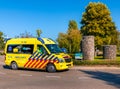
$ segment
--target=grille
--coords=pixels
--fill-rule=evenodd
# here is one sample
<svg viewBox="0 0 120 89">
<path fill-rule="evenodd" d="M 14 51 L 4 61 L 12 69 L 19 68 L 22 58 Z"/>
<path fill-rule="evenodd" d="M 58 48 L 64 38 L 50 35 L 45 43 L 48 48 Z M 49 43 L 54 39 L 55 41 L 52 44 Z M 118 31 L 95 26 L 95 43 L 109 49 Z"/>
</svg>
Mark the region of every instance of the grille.
<svg viewBox="0 0 120 89">
<path fill-rule="evenodd" d="M 71 62 L 71 61 L 70 57 L 69 59 L 65 59 L 66 64 L 67 63 Z"/>
</svg>

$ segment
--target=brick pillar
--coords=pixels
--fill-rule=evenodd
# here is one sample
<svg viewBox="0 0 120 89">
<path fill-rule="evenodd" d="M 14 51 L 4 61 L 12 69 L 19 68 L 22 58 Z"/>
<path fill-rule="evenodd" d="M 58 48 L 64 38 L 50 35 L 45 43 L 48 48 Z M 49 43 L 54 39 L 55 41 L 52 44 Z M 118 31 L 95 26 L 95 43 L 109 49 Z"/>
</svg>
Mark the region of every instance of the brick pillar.
<svg viewBox="0 0 120 89">
<path fill-rule="evenodd" d="M 106 59 L 116 59 L 116 52 L 117 50 L 116 45 L 107 45 L 103 46 L 103 58 Z"/>
<path fill-rule="evenodd" d="M 82 42 L 82 46 L 83 58 L 85 60 L 94 60 L 94 36 L 83 36 Z"/>
</svg>

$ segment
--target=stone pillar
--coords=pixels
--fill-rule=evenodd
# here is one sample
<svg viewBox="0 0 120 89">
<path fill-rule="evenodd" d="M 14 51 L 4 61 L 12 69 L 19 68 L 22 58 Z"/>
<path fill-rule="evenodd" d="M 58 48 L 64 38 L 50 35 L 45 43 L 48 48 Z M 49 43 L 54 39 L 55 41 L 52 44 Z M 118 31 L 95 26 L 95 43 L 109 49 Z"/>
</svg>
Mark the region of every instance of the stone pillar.
<svg viewBox="0 0 120 89">
<path fill-rule="evenodd" d="M 94 60 L 94 36 L 83 36 L 82 42 L 82 46 L 83 58 L 85 60 Z"/>
<path fill-rule="evenodd" d="M 116 45 L 107 45 L 103 46 L 103 58 L 106 59 L 116 59 L 116 52 L 117 50 Z"/>
</svg>

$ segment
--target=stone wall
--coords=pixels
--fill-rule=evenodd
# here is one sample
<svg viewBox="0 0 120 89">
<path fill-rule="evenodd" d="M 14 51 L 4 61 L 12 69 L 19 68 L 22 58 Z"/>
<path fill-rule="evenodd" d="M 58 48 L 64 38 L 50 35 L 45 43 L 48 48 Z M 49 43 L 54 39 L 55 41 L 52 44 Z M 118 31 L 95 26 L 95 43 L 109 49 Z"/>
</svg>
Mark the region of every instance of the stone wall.
<svg viewBox="0 0 120 89">
<path fill-rule="evenodd" d="M 94 49 L 95 51 L 94 46 L 94 36 L 83 36 L 82 41 L 82 45 L 83 59 L 86 60 L 94 60 Z"/>
<path fill-rule="evenodd" d="M 103 58 L 106 59 L 116 59 L 116 52 L 117 50 L 116 45 L 107 45 L 103 46 Z"/>
</svg>

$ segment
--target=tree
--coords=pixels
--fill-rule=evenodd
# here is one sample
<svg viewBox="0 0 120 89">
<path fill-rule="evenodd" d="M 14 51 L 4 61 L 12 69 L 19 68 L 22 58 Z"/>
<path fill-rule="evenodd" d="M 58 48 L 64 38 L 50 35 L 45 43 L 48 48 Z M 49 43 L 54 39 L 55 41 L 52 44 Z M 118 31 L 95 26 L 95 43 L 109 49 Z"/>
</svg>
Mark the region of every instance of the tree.
<svg viewBox="0 0 120 89">
<path fill-rule="evenodd" d="M 57 40 L 60 47 L 63 48 L 69 49 L 68 45 L 69 45 L 68 39 L 68 35 L 65 33 L 59 33 Z"/>
<path fill-rule="evenodd" d="M 77 29 L 73 29 L 68 33 L 68 37 L 69 47 L 69 52 L 79 52 L 80 50 L 80 46 L 81 38 L 80 31 Z"/>
<path fill-rule="evenodd" d="M 67 52 L 73 53 L 74 52 L 78 52 L 80 48 L 80 43 L 81 39 L 80 30 L 79 32 L 78 27 L 76 21 L 73 20 L 69 21 L 69 23 L 67 33 L 59 33 L 58 39 L 57 40 L 59 44 L 60 47 L 63 47 L 67 49 L 69 51 Z"/>
<path fill-rule="evenodd" d="M 36 31 L 38 39 L 42 33 L 42 30 L 38 29 Z"/>
<path fill-rule="evenodd" d="M 84 13 L 83 14 L 81 22 L 82 25 L 81 28 L 82 35 L 87 36 L 87 35 L 91 35 L 95 36 L 95 43 L 96 47 L 101 48 L 102 45 L 116 44 L 116 41 L 118 41 L 117 36 L 117 31 L 115 25 L 115 24 L 112 20 L 111 15 L 110 17 L 110 12 L 106 5 L 102 3 L 98 2 L 99 3 L 94 2 L 90 2 L 86 8 Z"/>
<path fill-rule="evenodd" d="M 34 36 L 29 32 L 25 31 L 25 33 L 21 33 L 20 35 L 14 37 L 17 38 L 30 38 Z"/>
<path fill-rule="evenodd" d="M 3 32 L 0 31 L 0 50 L 4 49 L 5 44 L 4 41 Z"/>
<path fill-rule="evenodd" d="M 117 46 L 119 54 L 120 54 L 120 31 L 118 31 L 118 45 Z"/>
<path fill-rule="evenodd" d="M 78 52 L 80 49 L 80 43 L 81 39 L 80 30 L 79 32 L 78 27 L 76 21 L 72 20 L 70 21 L 69 22 L 68 29 L 67 34 L 68 34 L 69 48 L 69 52 Z"/>
<path fill-rule="evenodd" d="M 76 21 L 72 20 L 70 20 L 69 23 L 68 27 L 68 31 L 73 29 L 77 29 L 78 31 L 78 27 Z"/>
</svg>

